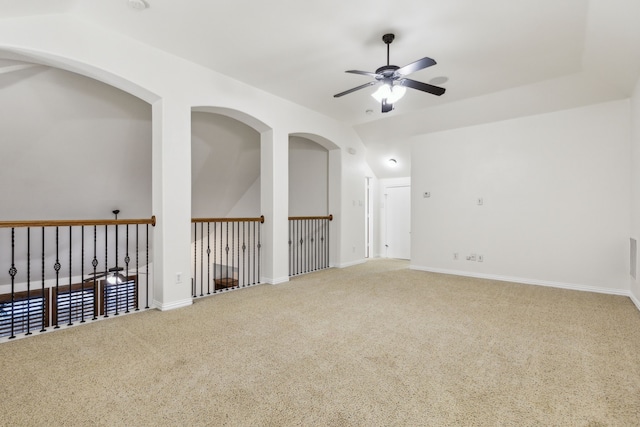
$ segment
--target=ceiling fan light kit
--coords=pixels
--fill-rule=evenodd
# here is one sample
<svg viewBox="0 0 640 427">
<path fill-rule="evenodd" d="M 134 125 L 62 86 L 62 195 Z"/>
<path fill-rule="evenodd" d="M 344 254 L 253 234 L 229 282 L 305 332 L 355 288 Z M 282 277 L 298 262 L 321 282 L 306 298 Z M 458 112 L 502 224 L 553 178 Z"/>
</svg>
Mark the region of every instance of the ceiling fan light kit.
<svg viewBox="0 0 640 427">
<path fill-rule="evenodd" d="M 355 70 L 346 70 L 347 73 L 366 75 L 374 78 L 375 80 L 334 95 L 337 98 L 370 86 L 381 84 L 380 88 L 372 95 L 377 101 L 381 103 L 383 113 L 393 110 L 393 104 L 403 97 L 408 87 L 435 95 L 440 96 L 445 92 L 445 88 L 440 87 L 406 78 L 407 75 L 431 66 L 435 65 L 436 61 L 427 57 L 421 59 L 402 67 L 389 64 L 389 54 L 391 41 L 392 43 L 396 35 L 390 33 L 383 35 L 382 40 L 387 46 L 387 65 L 378 68 L 375 72 L 371 72 Z"/>
</svg>

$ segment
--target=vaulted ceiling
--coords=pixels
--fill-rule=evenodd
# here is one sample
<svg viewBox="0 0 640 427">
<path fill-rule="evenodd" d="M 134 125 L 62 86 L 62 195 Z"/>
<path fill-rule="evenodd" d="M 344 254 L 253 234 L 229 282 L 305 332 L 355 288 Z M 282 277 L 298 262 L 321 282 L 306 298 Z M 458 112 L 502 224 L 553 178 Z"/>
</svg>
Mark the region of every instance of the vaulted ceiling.
<svg viewBox="0 0 640 427">
<path fill-rule="evenodd" d="M 397 0 L 393 1 L 333 0 L 306 2 L 295 0 L 252 1 L 168 0 L 144 0 L 148 7 L 140 11 L 129 6 L 132 0 L 0 0 L 0 20 L 32 14 L 68 13 L 97 26 L 104 27 L 215 70 L 353 126 L 367 147 L 369 163 L 379 177 L 408 176 L 409 156 L 407 139 L 413 135 L 563 109 L 628 97 L 640 74 L 640 3 L 636 0 Z M 438 64 L 412 74 L 411 78 L 425 82 L 440 82 L 448 90 L 441 98 L 411 89 L 393 111 L 383 114 L 378 103 L 369 95 L 375 90 L 370 87 L 336 99 L 332 95 L 367 82 L 370 77 L 343 72 L 351 69 L 374 71 L 386 63 L 386 47 L 381 38 L 388 31 L 397 35 L 390 49 L 390 63 L 402 66 L 428 55 Z M 401 167 L 392 172 L 385 169 L 386 159 L 391 156 L 399 158 Z"/>
</svg>

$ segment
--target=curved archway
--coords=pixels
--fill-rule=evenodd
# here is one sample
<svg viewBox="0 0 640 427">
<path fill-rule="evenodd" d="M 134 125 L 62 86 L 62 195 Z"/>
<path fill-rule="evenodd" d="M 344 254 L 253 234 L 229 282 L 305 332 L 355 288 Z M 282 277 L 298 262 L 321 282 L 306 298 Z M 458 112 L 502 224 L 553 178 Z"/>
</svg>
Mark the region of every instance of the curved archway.
<svg viewBox="0 0 640 427">
<path fill-rule="evenodd" d="M 259 119 L 241 111 L 234 109 L 224 107 L 208 106 L 192 106 L 192 112 L 204 112 L 222 115 L 232 118 L 251 127 L 259 133 L 266 132 L 272 128 Z"/>
<path fill-rule="evenodd" d="M 291 133 L 290 136 L 304 138 L 312 141 L 323 147 L 328 151 L 339 149 L 339 146 L 334 143 L 330 140 L 322 136 L 316 134 L 301 132 L 297 132 L 295 133 Z"/>
<path fill-rule="evenodd" d="M 32 50 L 20 49 L 5 47 L 0 46 L 0 57 L 38 64 L 61 69 L 91 78 L 119 89 L 143 100 L 151 104 L 160 99 L 159 95 L 135 82 L 91 64 L 82 62 L 45 52 Z"/>
</svg>

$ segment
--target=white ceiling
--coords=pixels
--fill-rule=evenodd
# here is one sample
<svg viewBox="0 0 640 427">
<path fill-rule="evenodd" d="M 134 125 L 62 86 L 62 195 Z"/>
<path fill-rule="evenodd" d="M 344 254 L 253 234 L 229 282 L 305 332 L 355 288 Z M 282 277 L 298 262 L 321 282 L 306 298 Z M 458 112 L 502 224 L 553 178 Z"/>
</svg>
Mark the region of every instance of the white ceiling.
<svg viewBox="0 0 640 427">
<path fill-rule="evenodd" d="M 410 161 L 406 139 L 412 135 L 557 110 L 628 97 L 640 73 L 640 1 L 634 0 L 366 0 L 325 0 L 317 3 L 294 0 L 251 1 L 171 0 L 145 0 L 149 8 L 140 11 L 127 7 L 127 0 L 0 0 L 0 18 L 43 13 L 70 13 L 93 24 L 103 26 L 225 74 L 353 126 L 369 149 L 368 158 L 378 177 L 407 176 Z M 344 73 L 348 69 L 374 71 L 386 63 L 386 47 L 381 38 L 387 31 L 397 34 L 391 46 L 391 64 L 402 66 L 428 55 L 439 63 L 411 75 L 413 79 L 426 82 L 446 76 L 446 92 L 441 98 L 410 89 L 391 113 L 381 114 L 379 105 L 369 95 L 374 91 L 371 87 L 336 99 L 332 95 L 370 81 L 369 77 Z M 386 169 L 387 157 L 397 157 L 401 166 L 392 171 Z"/>
</svg>

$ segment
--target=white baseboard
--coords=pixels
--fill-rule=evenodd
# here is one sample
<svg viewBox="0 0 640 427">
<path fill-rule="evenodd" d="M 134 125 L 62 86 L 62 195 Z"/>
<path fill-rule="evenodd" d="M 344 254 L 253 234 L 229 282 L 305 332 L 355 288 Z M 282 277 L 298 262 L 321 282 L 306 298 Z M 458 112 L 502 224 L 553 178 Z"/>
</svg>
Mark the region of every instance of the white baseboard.
<svg viewBox="0 0 640 427">
<path fill-rule="evenodd" d="M 591 292 L 623 296 L 632 297 L 630 292 L 625 290 L 597 287 L 593 286 L 567 283 L 517 277 L 496 275 L 472 272 L 434 268 L 420 266 L 410 265 L 410 269 L 415 270 L 454 275 L 461 276 L 478 278 L 517 283 L 544 286 L 558 288 Z M 640 302 L 637 303 L 634 301 L 640 310 Z"/>
<path fill-rule="evenodd" d="M 337 267 L 340 268 L 344 268 L 361 264 L 367 262 L 367 259 L 363 259 L 365 258 L 361 259 L 344 263 L 339 264 Z"/>
<path fill-rule="evenodd" d="M 629 296 L 632 301 L 638 310 L 640 310 L 640 300 L 632 293 L 631 292 Z"/>
<path fill-rule="evenodd" d="M 188 299 L 182 300 L 169 303 L 163 303 L 153 300 L 153 306 L 158 309 L 162 311 L 166 311 L 175 309 L 189 306 L 193 304 L 193 300 L 190 298 Z"/>
<path fill-rule="evenodd" d="M 263 283 L 275 285 L 288 282 L 289 280 L 289 276 L 284 276 L 286 277 L 274 278 L 262 278 L 261 283 Z"/>
</svg>

